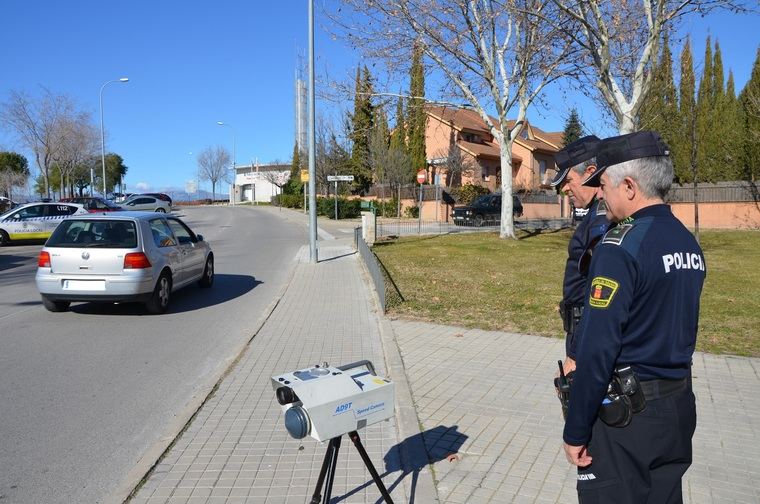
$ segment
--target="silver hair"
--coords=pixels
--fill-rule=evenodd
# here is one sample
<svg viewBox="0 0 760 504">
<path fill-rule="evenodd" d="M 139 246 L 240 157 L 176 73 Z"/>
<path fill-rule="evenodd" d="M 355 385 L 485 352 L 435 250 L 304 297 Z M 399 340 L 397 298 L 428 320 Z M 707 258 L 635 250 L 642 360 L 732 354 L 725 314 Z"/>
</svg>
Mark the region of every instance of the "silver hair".
<svg viewBox="0 0 760 504">
<path fill-rule="evenodd" d="M 651 198 L 657 197 L 664 199 L 670 189 L 674 175 L 672 162 L 669 156 L 655 156 L 626 161 L 609 167 L 605 172 L 612 187 L 618 186 L 625 177 L 630 177 L 637 182 L 644 196 Z"/>
<path fill-rule="evenodd" d="M 596 166 L 596 157 L 591 158 L 571 167 L 571 170 L 575 171 L 578 175 L 584 175 L 586 168 L 591 165 Z"/>
</svg>

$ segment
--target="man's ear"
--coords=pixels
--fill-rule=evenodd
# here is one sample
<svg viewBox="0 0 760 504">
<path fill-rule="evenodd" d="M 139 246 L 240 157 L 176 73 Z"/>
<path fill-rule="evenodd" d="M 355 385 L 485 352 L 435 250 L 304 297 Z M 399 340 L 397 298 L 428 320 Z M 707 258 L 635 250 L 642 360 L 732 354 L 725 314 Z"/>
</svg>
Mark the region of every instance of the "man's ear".
<svg viewBox="0 0 760 504">
<path fill-rule="evenodd" d="M 590 165 L 586 167 L 584 171 L 585 178 L 586 178 L 595 172 L 597 168 L 596 167 L 595 165 Z"/>
<path fill-rule="evenodd" d="M 635 180 L 630 177 L 625 177 L 622 183 L 625 188 L 627 199 L 632 200 L 639 193 L 639 189 L 638 184 Z"/>
</svg>

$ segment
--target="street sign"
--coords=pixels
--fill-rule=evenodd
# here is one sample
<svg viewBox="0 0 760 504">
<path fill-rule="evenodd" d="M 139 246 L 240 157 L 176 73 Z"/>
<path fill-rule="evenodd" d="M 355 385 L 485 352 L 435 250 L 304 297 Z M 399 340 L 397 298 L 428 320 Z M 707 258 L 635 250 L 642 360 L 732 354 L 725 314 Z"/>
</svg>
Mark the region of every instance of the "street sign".
<svg viewBox="0 0 760 504">
<path fill-rule="evenodd" d="M 327 178 L 328 181 L 337 182 L 351 182 L 355 179 L 353 175 L 328 175 Z"/>
<path fill-rule="evenodd" d="M 418 183 L 421 184 L 425 183 L 427 176 L 427 174 L 425 170 L 421 170 L 417 172 L 417 176 L 416 178 Z"/>
<path fill-rule="evenodd" d="M 300 170 L 300 181 L 303 183 L 305 183 L 309 181 L 309 170 L 305 169 L 301 169 L 303 170 Z"/>
</svg>

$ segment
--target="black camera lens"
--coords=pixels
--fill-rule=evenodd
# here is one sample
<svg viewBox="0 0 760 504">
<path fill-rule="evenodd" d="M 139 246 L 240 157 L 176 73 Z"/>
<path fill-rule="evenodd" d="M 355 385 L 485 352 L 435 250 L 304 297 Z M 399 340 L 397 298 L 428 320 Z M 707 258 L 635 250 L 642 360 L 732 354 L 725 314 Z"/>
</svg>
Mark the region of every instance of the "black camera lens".
<svg viewBox="0 0 760 504">
<path fill-rule="evenodd" d="M 299 401 L 299 399 L 295 393 L 291 388 L 287 387 L 279 387 L 276 391 L 276 397 L 279 404 L 283 406 L 289 404 Z"/>
</svg>

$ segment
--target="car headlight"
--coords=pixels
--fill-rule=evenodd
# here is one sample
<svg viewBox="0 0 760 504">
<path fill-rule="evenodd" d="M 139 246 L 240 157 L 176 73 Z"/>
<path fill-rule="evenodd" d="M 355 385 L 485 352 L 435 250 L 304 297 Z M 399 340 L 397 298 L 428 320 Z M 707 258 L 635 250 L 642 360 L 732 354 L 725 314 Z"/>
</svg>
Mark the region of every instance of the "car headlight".
<svg viewBox="0 0 760 504">
<path fill-rule="evenodd" d="M 466 213 L 464 214 L 468 215 L 472 215 L 472 211 L 470 210 L 468 210 L 464 212 Z"/>
</svg>

